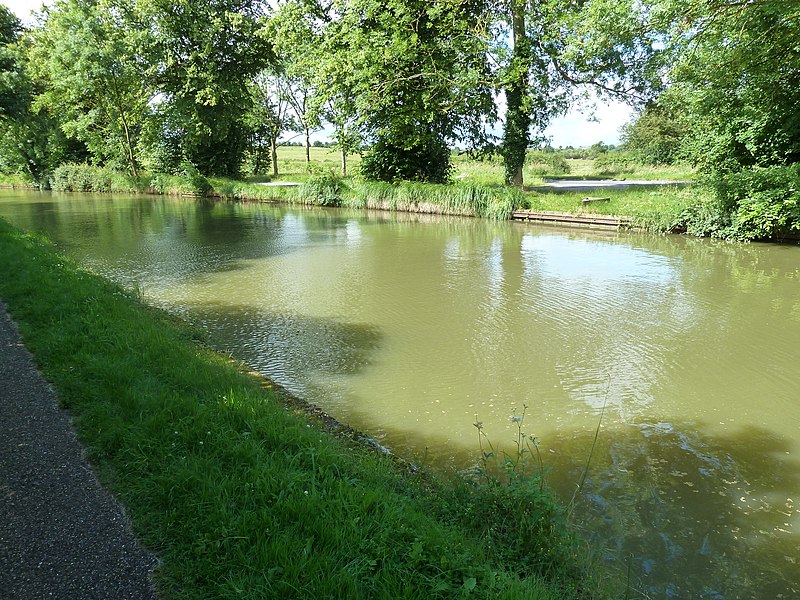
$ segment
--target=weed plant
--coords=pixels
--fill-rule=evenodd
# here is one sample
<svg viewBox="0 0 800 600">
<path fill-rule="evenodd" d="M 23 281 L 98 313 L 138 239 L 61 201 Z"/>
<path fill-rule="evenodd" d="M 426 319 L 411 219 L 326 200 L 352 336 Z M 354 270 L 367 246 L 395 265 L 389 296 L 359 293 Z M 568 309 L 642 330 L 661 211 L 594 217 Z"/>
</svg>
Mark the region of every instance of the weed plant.
<svg viewBox="0 0 800 600">
<path fill-rule="evenodd" d="M 541 486 L 505 486 L 413 476 L 385 457 L 346 440 L 330 436 L 285 404 L 266 381 L 248 374 L 238 365 L 195 342 L 199 333 L 163 313 L 142 305 L 138 297 L 80 268 L 58 255 L 45 239 L 23 233 L 0 221 L 0 294 L 18 323 L 25 343 L 71 413 L 88 456 L 102 480 L 124 503 L 137 535 L 162 561 L 155 577 L 163 600 L 207 598 L 590 598 L 596 586 L 567 531 L 562 514 Z"/>
<path fill-rule="evenodd" d="M 579 574 L 568 570 L 586 562 L 581 557 L 580 547 L 567 525 L 567 513 L 552 500 L 552 496 L 546 487 L 545 468 L 536 437 L 523 430 L 528 406 L 524 404 L 522 413 L 511 416 L 516 432 L 512 451 L 498 449 L 493 445 L 476 414 L 474 425 L 478 432 L 479 462 L 471 474 L 477 494 L 482 497 L 482 513 L 473 518 L 488 518 L 492 524 L 484 533 L 489 543 L 505 553 L 507 560 L 520 565 L 524 572 L 546 572 L 559 579 L 575 579 Z M 506 547 L 503 542 L 508 539 L 521 539 L 525 544 L 521 547 Z M 466 522 L 471 526 L 478 525 L 469 520 L 469 514 Z M 541 544 L 543 539 L 549 540 L 546 548 Z M 528 553 L 532 547 L 536 551 Z"/>
</svg>

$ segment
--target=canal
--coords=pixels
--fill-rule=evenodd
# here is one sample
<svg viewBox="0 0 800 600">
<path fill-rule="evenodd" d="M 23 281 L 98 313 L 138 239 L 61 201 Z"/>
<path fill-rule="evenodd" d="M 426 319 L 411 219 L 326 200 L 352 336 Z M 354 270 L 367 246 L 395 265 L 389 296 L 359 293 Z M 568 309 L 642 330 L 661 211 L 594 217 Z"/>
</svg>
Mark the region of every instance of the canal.
<svg viewBox="0 0 800 600">
<path fill-rule="evenodd" d="M 1 191 L 0 216 L 23 229 L 44 232 L 75 260 L 202 328 L 211 343 L 405 457 L 438 468 L 469 469 L 480 461 L 477 421 L 493 446 L 512 452 L 519 426 L 511 418 L 525 411 L 522 432 L 535 437 L 550 486 L 568 503 L 589 466 L 572 514 L 600 558 L 627 575 L 651 598 L 793 598 L 800 590 L 800 247 L 762 244 L 741 245 L 677 236 L 571 230 L 468 219 L 131 196 L 65 195 Z"/>
</svg>

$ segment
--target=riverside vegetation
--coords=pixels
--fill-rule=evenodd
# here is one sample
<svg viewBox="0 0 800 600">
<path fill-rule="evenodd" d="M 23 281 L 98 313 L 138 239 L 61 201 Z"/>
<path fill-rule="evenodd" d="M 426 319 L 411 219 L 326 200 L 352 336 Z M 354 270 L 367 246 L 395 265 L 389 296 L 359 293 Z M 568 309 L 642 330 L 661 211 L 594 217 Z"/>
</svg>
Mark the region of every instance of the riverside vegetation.
<svg viewBox="0 0 800 600">
<path fill-rule="evenodd" d="M 136 296 L 77 266 L 58 254 L 47 240 L 0 223 L 0 292 L 37 362 L 73 416 L 81 440 L 103 483 L 123 501 L 139 539 L 162 559 L 155 578 L 162 598 L 362 597 L 385 598 L 586 598 L 600 596 L 603 587 L 589 567 L 585 548 L 571 534 L 564 515 L 537 478 L 519 479 L 509 484 L 413 474 L 386 457 L 345 438 L 328 435 L 261 379 L 197 342 L 198 333 L 185 324 L 142 304 Z"/>
<path fill-rule="evenodd" d="M 498 161 L 473 159 L 455 155 L 456 177 L 451 184 L 366 181 L 359 177 L 342 178 L 333 172 L 331 152 L 324 148 L 313 148 L 311 166 L 300 157 L 301 148 L 291 146 L 281 150 L 284 176 L 279 179 L 298 186 L 263 186 L 269 177 L 253 178 L 248 181 L 205 177 L 188 162 L 180 175 L 134 175 L 84 164 L 65 164 L 55 169 L 49 183 L 55 191 L 146 193 L 209 196 L 238 200 L 279 201 L 304 204 L 476 216 L 501 220 L 510 218 L 515 209 L 623 216 L 631 218 L 633 225 L 655 232 L 683 231 L 693 235 L 741 240 L 776 239 L 800 233 L 800 167 L 768 167 L 717 177 L 698 177 L 694 169 L 685 165 L 647 166 L 623 152 L 606 152 L 592 159 L 565 159 L 566 152 L 529 151 L 525 170 L 532 185 L 524 190 L 501 185 L 502 166 Z M 582 206 L 581 200 L 588 192 L 552 190 L 541 187 L 545 179 L 586 179 L 685 180 L 684 185 L 659 185 L 602 191 L 611 201 Z M 30 185 L 24 178 L 5 176 L 0 185 Z"/>
<path fill-rule="evenodd" d="M 43 9 L 34 26 L 24 26 L 7 8 L 0 6 L 0 173 L 23 176 L 42 187 L 87 189 L 86 169 L 74 165 L 91 164 L 104 171 L 90 176 L 91 189 L 112 188 L 166 190 L 247 198 L 266 195 L 238 182 L 245 176 L 279 175 L 278 140 L 302 138 L 305 171 L 313 171 L 311 137 L 325 126 L 338 155 L 337 175 L 317 173 L 305 193 L 282 195 L 293 201 L 507 217 L 513 207 L 558 208 L 564 201 L 501 189 L 524 190 L 546 173 L 560 175 L 582 151 L 549 152 L 544 131 L 588 89 L 630 104 L 637 111 L 621 132 L 622 152 L 599 142 L 589 149 L 596 174 L 631 176 L 634 172 L 681 171 L 685 163 L 697 170 L 703 184 L 678 194 L 626 196 L 586 211 L 613 212 L 645 227 L 744 240 L 796 236 L 800 230 L 799 170 L 800 120 L 795 109 L 800 97 L 800 11 L 784 0 L 621 0 L 572 3 L 494 2 L 417 3 L 406 0 L 288 0 L 275 6 L 254 0 L 213 0 L 200 4 L 181 0 L 178 8 L 151 0 L 58 0 Z M 456 146 L 483 160 L 466 162 L 451 151 Z M 348 159 L 358 163 L 359 182 L 348 180 Z"/>
</svg>

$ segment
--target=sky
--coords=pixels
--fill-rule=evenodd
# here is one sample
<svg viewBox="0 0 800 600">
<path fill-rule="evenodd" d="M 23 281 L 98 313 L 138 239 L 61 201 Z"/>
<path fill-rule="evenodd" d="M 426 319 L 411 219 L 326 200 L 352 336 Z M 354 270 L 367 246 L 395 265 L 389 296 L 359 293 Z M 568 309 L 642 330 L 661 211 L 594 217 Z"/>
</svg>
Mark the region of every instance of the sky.
<svg viewBox="0 0 800 600">
<path fill-rule="evenodd" d="M 619 129 L 631 118 L 631 109 L 622 103 L 597 101 L 594 111 L 594 118 L 590 120 L 588 113 L 584 114 L 578 109 L 571 110 L 564 116 L 554 120 L 545 132 L 554 147 L 564 146 L 587 147 L 601 141 L 607 144 L 619 144 Z M 30 22 L 30 11 L 38 10 L 43 4 L 43 0 L 0 0 L 4 4 L 25 22 Z"/>
</svg>

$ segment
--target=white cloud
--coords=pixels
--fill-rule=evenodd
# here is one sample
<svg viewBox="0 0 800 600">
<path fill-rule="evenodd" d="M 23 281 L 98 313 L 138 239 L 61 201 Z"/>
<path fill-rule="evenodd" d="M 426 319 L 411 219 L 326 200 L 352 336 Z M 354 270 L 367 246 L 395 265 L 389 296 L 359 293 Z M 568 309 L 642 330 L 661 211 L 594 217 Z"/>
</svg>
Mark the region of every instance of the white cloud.
<svg viewBox="0 0 800 600">
<path fill-rule="evenodd" d="M 571 110 L 564 116 L 554 120 L 545 131 L 545 135 L 552 139 L 551 144 L 555 147 L 564 146 L 587 147 L 601 141 L 607 144 L 619 144 L 619 129 L 630 120 L 633 111 L 628 105 L 616 101 L 604 103 L 598 103 L 594 111 L 594 117 L 591 121 L 589 111 L 582 113 L 580 108 L 575 108 Z"/>
</svg>

